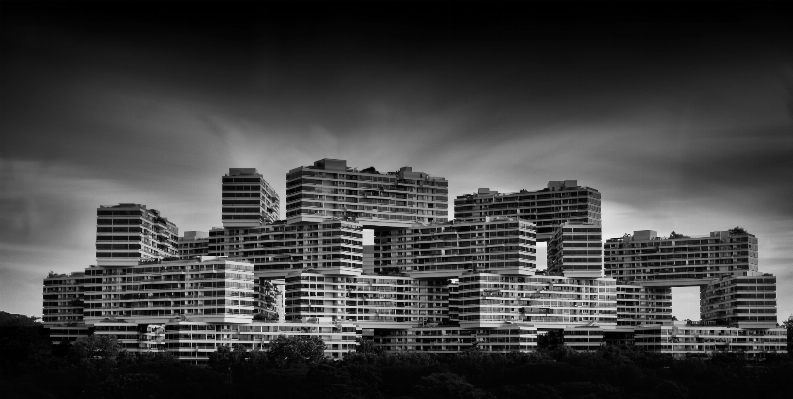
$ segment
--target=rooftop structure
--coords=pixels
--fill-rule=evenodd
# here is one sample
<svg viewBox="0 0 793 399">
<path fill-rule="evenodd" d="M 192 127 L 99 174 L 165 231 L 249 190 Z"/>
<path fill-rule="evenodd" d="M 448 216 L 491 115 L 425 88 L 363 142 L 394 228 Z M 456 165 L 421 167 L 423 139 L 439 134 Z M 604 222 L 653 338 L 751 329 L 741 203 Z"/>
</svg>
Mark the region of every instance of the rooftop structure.
<svg viewBox="0 0 793 399">
<path fill-rule="evenodd" d="M 402 167 L 397 172 L 380 173 L 372 167 L 360 170 L 347 166 L 346 160 L 322 159 L 309 166 L 299 167 L 291 170 L 286 174 L 287 186 L 287 219 L 289 223 L 318 222 L 331 218 L 352 218 L 367 228 L 383 228 L 404 226 L 417 222 L 444 222 L 448 220 L 448 183 L 445 178 L 431 176 L 423 172 L 414 172 L 411 167 Z"/>
</svg>

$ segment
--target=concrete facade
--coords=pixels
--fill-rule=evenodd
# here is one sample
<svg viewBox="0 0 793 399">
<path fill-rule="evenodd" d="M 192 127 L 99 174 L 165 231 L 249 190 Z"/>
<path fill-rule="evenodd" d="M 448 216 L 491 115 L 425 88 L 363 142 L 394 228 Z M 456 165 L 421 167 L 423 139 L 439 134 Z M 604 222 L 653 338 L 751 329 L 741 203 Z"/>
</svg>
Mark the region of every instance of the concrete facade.
<svg viewBox="0 0 793 399">
<path fill-rule="evenodd" d="M 526 220 L 537 226 L 537 240 L 542 242 L 550 240 L 555 230 L 564 222 L 575 222 L 599 225 L 601 221 L 601 194 L 594 188 L 579 186 L 576 180 L 566 180 L 564 181 L 550 181 L 546 188 L 534 191 L 526 190 L 510 193 L 502 193 L 485 188 L 481 188 L 475 193 L 457 196 L 454 201 L 455 218 L 459 221 L 482 221 L 489 217 L 511 217 Z"/>
<path fill-rule="evenodd" d="M 381 173 L 371 168 L 361 170 L 347 166 L 346 160 L 322 159 L 309 166 L 300 167 L 290 170 L 286 176 L 287 198 L 286 205 L 288 223 L 318 222 L 331 218 L 353 218 L 368 228 L 382 228 L 397 227 L 418 222 L 444 222 L 448 220 L 448 182 L 442 177 L 431 176 L 426 173 L 413 171 L 411 167 L 403 167 L 395 172 Z"/>
<path fill-rule="evenodd" d="M 716 231 L 707 236 L 689 236 L 658 237 L 656 231 L 644 230 L 623 237 L 608 239 L 604 245 L 604 264 L 606 276 L 616 278 L 621 281 L 639 283 L 643 285 L 668 286 L 702 286 L 715 279 L 741 272 L 758 270 L 758 241 L 754 235 L 744 232 Z"/>
<path fill-rule="evenodd" d="M 178 229 L 175 224 L 162 217 L 159 211 L 152 209 L 147 209 L 146 205 L 127 203 L 123 203 L 115 206 L 100 206 L 97 211 L 96 259 L 99 265 L 113 266 L 120 265 L 133 265 L 142 260 L 154 260 L 174 257 L 178 255 L 177 247 Z"/>
<path fill-rule="evenodd" d="M 228 173 L 222 177 L 222 219 L 223 227 L 247 227 L 274 222 L 280 218 L 280 199 L 278 194 L 255 168 L 230 168 Z"/>
<path fill-rule="evenodd" d="M 547 252 L 547 266 L 549 274 L 560 275 L 576 278 L 598 278 L 603 277 L 602 242 L 602 227 L 599 225 L 575 222 L 565 222 L 558 227 L 548 243 Z"/>
<path fill-rule="evenodd" d="M 496 273 L 529 275 L 534 273 L 536 265 L 535 227 L 530 223 L 513 218 L 488 218 L 484 222 L 454 222 L 425 224 L 416 224 L 400 229 L 376 231 L 374 239 L 374 271 L 378 273 L 393 269 L 418 278 L 454 278 L 469 270 L 491 271 Z"/>
</svg>

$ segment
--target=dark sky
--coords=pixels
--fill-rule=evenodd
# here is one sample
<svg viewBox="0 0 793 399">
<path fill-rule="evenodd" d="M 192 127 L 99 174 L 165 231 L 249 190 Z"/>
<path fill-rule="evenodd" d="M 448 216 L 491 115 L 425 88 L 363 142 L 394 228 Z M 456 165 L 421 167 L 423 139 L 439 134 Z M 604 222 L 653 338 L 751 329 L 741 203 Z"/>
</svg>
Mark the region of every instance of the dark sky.
<svg viewBox="0 0 793 399">
<path fill-rule="evenodd" d="M 778 275 L 779 316 L 793 314 L 793 19 L 783 3 L 382 3 L 122 3 L 0 3 L 2 36 L 0 90 L 0 310 L 41 315 L 41 281 L 48 271 L 77 271 L 94 262 L 95 210 L 98 205 L 137 201 L 159 210 L 183 230 L 204 230 L 220 225 L 220 177 L 230 167 L 257 167 L 284 198 L 286 171 L 324 157 L 347 159 L 349 165 L 388 171 L 407 165 L 449 179 L 451 197 L 487 187 L 501 191 L 543 188 L 548 180 L 574 179 L 603 193 L 603 221 L 606 238 L 644 229 L 699 235 L 740 225 L 760 237 L 760 270 Z M 683 316 L 697 318 L 697 298 L 689 293 L 674 299 L 690 303 Z"/>
</svg>

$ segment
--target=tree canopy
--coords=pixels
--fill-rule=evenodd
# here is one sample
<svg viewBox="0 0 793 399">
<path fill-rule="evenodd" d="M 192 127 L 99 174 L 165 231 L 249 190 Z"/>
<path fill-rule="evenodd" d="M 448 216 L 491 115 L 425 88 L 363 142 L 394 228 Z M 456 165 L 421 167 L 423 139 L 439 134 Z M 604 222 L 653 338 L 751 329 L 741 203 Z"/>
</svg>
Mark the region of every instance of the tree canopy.
<svg viewBox="0 0 793 399">
<path fill-rule="evenodd" d="M 0 328 L 0 383 L 3 399 L 30 398 L 90 398 L 105 399 L 190 397 L 196 399 L 226 397 L 342 398 L 349 399 L 489 398 L 508 399 L 679 399 L 705 397 L 752 399 L 788 396 L 793 389 L 793 355 L 766 354 L 764 361 L 750 361 L 736 353 L 717 353 L 708 358 L 675 359 L 668 355 L 646 352 L 630 346 L 605 346 L 590 352 L 579 352 L 563 345 L 560 335 L 547 334 L 540 338 L 538 351 L 530 353 L 491 353 L 478 350 L 446 354 L 423 352 L 384 353 L 370 340 L 362 340 L 358 352 L 345 354 L 344 359 L 335 361 L 323 357 L 324 344 L 319 337 L 278 337 L 267 347 L 250 351 L 243 345 L 224 346 L 209 355 L 209 366 L 195 366 L 178 360 L 169 353 L 131 353 L 120 349 L 117 341 L 111 337 L 96 335 L 51 347 L 46 335 L 35 334 L 41 327 L 14 327 Z M 793 315 L 782 324 L 793 334 Z"/>
<path fill-rule="evenodd" d="M 0 311 L 0 327 L 12 326 L 23 327 L 30 327 L 41 326 L 42 324 L 38 323 L 39 318 L 34 316 L 29 316 L 16 314 L 12 314 L 4 311 Z"/>
<path fill-rule="evenodd" d="M 93 366 L 99 368 L 108 368 L 114 366 L 122 349 L 120 344 L 115 336 L 94 334 L 86 337 L 81 337 L 74 341 L 71 345 L 70 357 L 76 362 L 88 366 Z"/>
<path fill-rule="evenodd" d="M 298 364 L 310 364 L 319 362 L 324 358 L 325 344 L 321 338 L 316 336 L 298 336 L 288 337 L 284 335 L 280 335 L 269 343 L 268 355 L 279 367 L 291 367 Z"/>
<path fill-rule="evenodd" d="M 4 398 L 161 398 L 178 397 L 205 398 L 259 396 L 296 398 L 417 399 L 423 398 L 574 399 L 606 398 L 623 399 L 678 399 L 702 397 L 717 397 L 721 399 L 784 397 L 793 389 L 793 356 L 768 354 L 763 362 L 750 362 L 735 354 L 718 354 L 711 357 L 676 360 L 667 355 L 643 352 L 630 347 L 607 346 L 593 352 L 578 352 L 563 346 L 553 349 L 541 349 L 533 353 L 493 353 L 475 351 L 453 354 L 438 354 L 418 352 L 386 353 L 374 351 L 347 354 L 343 360 L 335 361 L 303 353 L 313 339 L 281 339 L 269 350 L 246 351 L 244 346 L 223 347 L 210 356 L 210 367 L 194 366 L 178 361 L 168 354 L 119 352 L 112 367 L 98 367 L 91 363 L 105 359 L 107 340 L 81 340 L 73 350 L 84 357 L 73 356 L 42 362 L 31 357 L 17 368 L 21 371 L 12 375 L 5 372 L 0 375 Z M 291 364 L 282 360 L 280 353 L 287 353 L 293 360 Z"/>
</svg>

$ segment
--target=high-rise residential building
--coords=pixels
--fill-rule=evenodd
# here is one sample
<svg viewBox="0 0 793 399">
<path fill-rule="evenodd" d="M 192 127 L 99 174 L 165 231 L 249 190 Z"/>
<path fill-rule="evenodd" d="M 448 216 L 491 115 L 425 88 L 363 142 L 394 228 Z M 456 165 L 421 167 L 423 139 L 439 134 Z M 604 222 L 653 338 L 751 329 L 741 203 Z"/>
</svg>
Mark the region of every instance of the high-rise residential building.
<svg viewBox="0 0 793 399">
<path fill-rule="evenodd" d="M 715 324 L 735 326 L 743 328 L 775 328 L 777 323 L 776 294 L 776 277 L 770 274 L 755 272 L 743 272 L 743 273 L 722 277 L 701 288 L 701 321 Z"/>
<path fill-rule="evenodd" d="M 317 223 L 288 224 L 283 221 L 247 228 L 212 229 L 209 233 L 209 255 L 214 256 L 223 256 L 252 263 L 257 277 L 284 278 L 290 271 L 313 269 L 326 273 L 349 274 L 359 274 L 362 268 L 363 234 L 361 224 L 349 221 L 328 219 Z"/>
<path fill-rule="evenodd" d="M 547 269 L 549 274 L 558 275 L 575 278 L 596 278 L 603 277 L 602 244 L 602 229 L 600 225 L 576 222 L 565 222 L 558 227 L 549 242 L 547 248 Z"/>
<path fill-rule="evenodd" d="M 493 273 L 523 275 L 533 274 L 536 266 L 535 228 L 531 223 L 513 218 L 488 218 L 484 221 L 474 222 L 453 222 L 426 224 L 416 224 L 398 229 L 375 231 L 374 270 L 379 273 L 394 269 L 418 278 L 454 278 L 469 270 L 489 271 Z"/>
<path fill-rule="evenodd" d="M 139 323 L 159 324 L 178 317 L 189 317 L 208 322 L 225 323 L 244 323 L 252 321 L 254 309 L 254 286 L 253 265 L 221 258 L 208 257 L 183 260 L 142 262 L 133 266 L 113 267 L 93 266 L 85 270 L 84 298 L 85 304 L 84 317 L 85 323 L 91 325 L 108 318 Z"/>
<path fill-rule="evenodd" d="M 758 270 L 758 242 L 756 237 L 741 229 L 734 229 L 729 231 L 721 231 L 711 232 L 709 236 L 688 236 L 677 234 L 667 237 L 658 237 L 656 232 L 651 230 L 635 231 L 633 235 L 627 234 L 623 237 L 608 239 L 604 245 L 604 267 L 606 276 L 616 278 L 622 282 L 634 282 L 646 286 L 704 286 L 711 280 L 739 273 Z"/>
<path fill-rule="evenodd" d="M 601 194 L 594 188 L 579 186 L 576 180 L 566 180 L 564 181 L 550 181 L 545 189 L 533 191 L 523 190 L 512 193 L 502 193 L 485 188 L 480 188 L 476 193 L 457 196 L 454 202 L 454 216 L 457 221 L 483 221 L 487 217 L 505 216 L 518 218 L 530 221 L 537 226 L 537 241 L 544 241 L 550 240 L 555 230 L 564 222 L 570 222 L 587 223 L 597 225 L 601 225 Z"/>
<path fill-rule="evenodd" d="M 397 227 L 418 222 L 444 222 L 448 220 L 448 183 L 445 178 L 431 176 L 423 172 L 414 172 L 411 167 L 402 167 L 397 172 L 380 173 L 372 167 L 363 169 L 348 167 L 346 160 L 322 159 L 309 166 L 299 167 L 291 170 L 286 174 L 287 184 L 286 200 L 287 219 L 289 223 L 309 222 L 314 223 L 333 218 L 352 218 L 367 228 L 380 228 Z"/>
<path fill-rule="evenodd" d="M 200 256 L 209 256 L 209 233 L 205 231 L 185 231 L 183 236 L 178 238 L 177 247 L 178 255 L 180 259 L 185 259 Z"/>
<path fill-rule="evenodd" d="M 100 206 L 97 210 L 97 222 L 96 255 L 98 265 L 103 266 L 126 265 L 133 265 L 142 260 L 154 260 L 174 257 L 178 255 L 176 242 L 178 237 L 178 228 L 155 209 L 148 209 L 145 205 L 129 203 L 124 203 L 114 206 Z"/>
<path fill-rule="evenodd" d="M 255 168 L 230 168 L 228 173 L 222 177 L 222 222 L 224 227 L 247 227 L 256 226 L 266 223 L 273 223 L 280 218 L 280 202 L 279 195 L 263 178 Z"/>
</svg>

